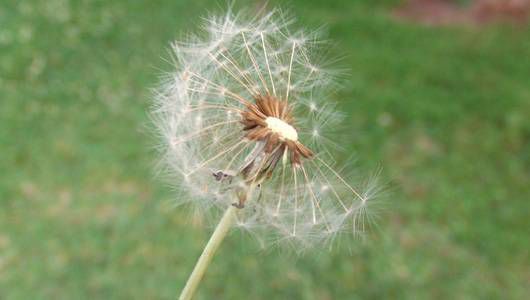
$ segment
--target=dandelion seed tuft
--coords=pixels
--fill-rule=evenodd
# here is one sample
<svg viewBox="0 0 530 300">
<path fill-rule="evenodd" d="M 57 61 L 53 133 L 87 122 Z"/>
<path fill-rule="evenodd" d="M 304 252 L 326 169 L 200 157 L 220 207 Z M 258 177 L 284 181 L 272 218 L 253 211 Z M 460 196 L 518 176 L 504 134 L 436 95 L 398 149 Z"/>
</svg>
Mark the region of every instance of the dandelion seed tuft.
<svg viewBox="0 0 530 300">
<path fill-rule="evenodd" d="M 339 233 L 361 231 L 368 201 L 374 196 L 371 190 L 363 191 L 335 168 L 335 160 L 328 149 L 332 142 L 325 133 L 333 131 L 340 116 L 327 96 L 334 81 L 332 71 L 326 70 L 319 55 L 317 34 L 289 28 L 293 20 L 276 10 L 270 13 L 252 18 L 230 12 L 222 16 L 206 17 L 202 32 L 172 44 L 172 55 L 175 69 L 167 75 L 161 87 L 157 90 L 153 115 L 163 141 L 164 164 L 166 169 L 177 176 L 178 189 L 189 194 L 189 201 L 203 212 L 221 210 L 234 205 L 238 208 L 235 226 L 260 235 L 260 239 L 308 246 L 330 240 Z"/>
</svg>

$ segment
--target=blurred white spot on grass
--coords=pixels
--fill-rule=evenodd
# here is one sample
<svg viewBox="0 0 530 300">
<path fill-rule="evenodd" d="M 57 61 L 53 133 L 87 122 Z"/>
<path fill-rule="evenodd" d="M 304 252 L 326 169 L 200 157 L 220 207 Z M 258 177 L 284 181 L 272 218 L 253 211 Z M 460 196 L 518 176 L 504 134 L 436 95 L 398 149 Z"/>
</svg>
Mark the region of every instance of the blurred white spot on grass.
<svg viewBox="0 0 530 300">
<path fill-rule="evenodd" d="M 47 17 L 51 20 L 61 23 L 65 23 L 69 21 L 71 17 L 70 7 L 68 1 L 64 0 L 50 0 L 45 2 L 44 11 Z"/>
<path fill-rule="evenodd" d="M 393 122 L 393 118 L 391 114 L 387 112 L 382 112 L 377 118 L 377 123 L 382 127 L 387 127 L 391 126 Z"/>
<path fill-rule="evenodd" d="M 45 69 L 46 63 L 46 59 L 41 56 L 35 56 L 32 61 L 28 69 L 28 76 L 30 79 L 34 79 L 38 77 L 43 71 Z"/>
<path fill-rule="evenodd" d="M 26 26 L 21 26 L 18 30 L 18 36 L 19 42 L 24 43 L 31 41 L 31 40 L 33 36 L 33 28 L 29 26 L 25 25 Z"/>
</svg>

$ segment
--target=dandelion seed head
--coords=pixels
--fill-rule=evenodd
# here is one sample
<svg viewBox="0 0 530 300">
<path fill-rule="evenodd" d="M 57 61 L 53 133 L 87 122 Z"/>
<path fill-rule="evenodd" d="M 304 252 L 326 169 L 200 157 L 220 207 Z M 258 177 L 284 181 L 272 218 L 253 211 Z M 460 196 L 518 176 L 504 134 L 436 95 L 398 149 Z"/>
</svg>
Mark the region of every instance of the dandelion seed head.
<svg viewBox="0 0 530 300">
<path fill-rule="evenodd" d="M 212 211 L 225 211 L 231 204 L 239 208 L 235 226 L 272 242 L 296 245 L 297 250 L 331 240 L 339 233 L 362 231 L 368 201 L 374 197 L 376 189 L 372 187 L 363 190 L 339 169 L 328 149 L 334 142 L 325 134 L 335 129 L 341 117 L 329 99 L 329 90 L 334 80 L 332 74 L 317 64 L 323 60 L 315 49 L 319 42 L 315 33 L 291 30 L 292 19 L 276 10 L 258 17 L 247 18 L 245 12 L 206 17 L 201 32 L 171 44 L 174 70 L 167 75 L 160 88 L 155 91 L 155 103 L 152 114 L 163 142 L 164 168 L 172 175 L 179 191 L 187 192 L 188 197 L 180 197 L 207 214 Z"/>
</svg>

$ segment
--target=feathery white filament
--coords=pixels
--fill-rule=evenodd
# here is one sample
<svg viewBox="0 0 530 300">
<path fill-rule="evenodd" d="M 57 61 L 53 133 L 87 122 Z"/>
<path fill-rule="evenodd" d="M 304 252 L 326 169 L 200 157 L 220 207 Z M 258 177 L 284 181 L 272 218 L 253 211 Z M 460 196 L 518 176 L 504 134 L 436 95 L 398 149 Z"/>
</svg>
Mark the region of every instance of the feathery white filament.
<svg viewBox="0 0 530 300">
<path fill-rule="evenodd" d="M 273 117 L 267 117 L 265 121 L 267 123 L 267 127 L 273 132 L 278 134 L 280 137 L 280 139 L 285 139 L 293 141 L 297 141 L 298 139 L 298 134 L 295 128 L 284 121 L 280 119 Z"/>
</svg>

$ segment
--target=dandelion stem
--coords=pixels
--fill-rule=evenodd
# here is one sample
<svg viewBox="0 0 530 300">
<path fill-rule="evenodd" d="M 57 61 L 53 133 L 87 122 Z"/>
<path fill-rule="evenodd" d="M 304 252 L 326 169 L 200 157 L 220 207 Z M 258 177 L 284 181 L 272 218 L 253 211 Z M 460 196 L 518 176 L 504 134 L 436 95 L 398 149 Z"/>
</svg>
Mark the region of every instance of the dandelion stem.
<svg viewBox="0 0 530 300">
<path fill-rule="evenodd" d="M 180 300 L 188 300 L 192 298 L 208 266 L 214 255 L 233 224 L 236 214 L 237 208 L 231 205 L 225 212 L 198 260 L 186 284 L 179 297 Z"/>
</svg>

